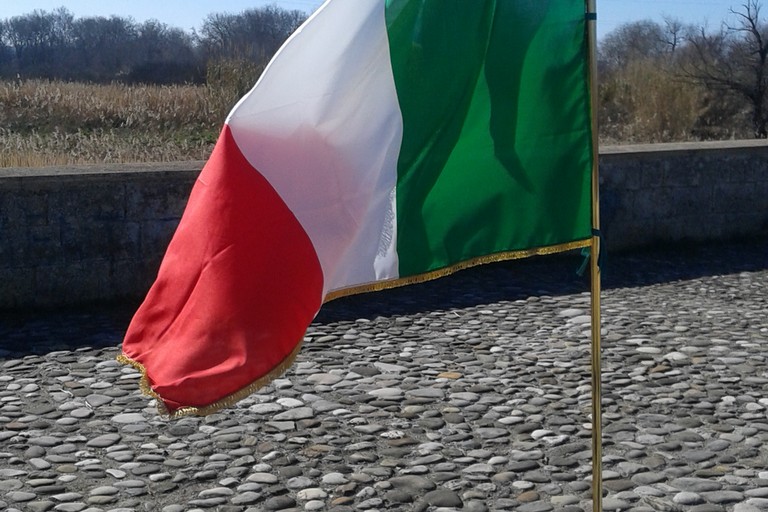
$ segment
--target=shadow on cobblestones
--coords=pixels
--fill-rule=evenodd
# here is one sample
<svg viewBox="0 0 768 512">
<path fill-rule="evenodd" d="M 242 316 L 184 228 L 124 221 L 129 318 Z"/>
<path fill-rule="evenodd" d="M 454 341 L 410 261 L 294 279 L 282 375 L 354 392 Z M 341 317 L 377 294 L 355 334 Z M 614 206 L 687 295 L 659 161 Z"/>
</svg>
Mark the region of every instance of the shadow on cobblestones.
<svg viewBox="0 0 768 512">
<path fill-rule="evenodd" d="M 320 324 L 362 318 L 390 317 L 428 311 L 450 310 L 504 301 L 517 301 L 532 296 L 556 296 L 590 291 L 588 277 L 577 277 L 576 271 L 583 259 L 577 252 L 563 255 L 531 258 L 482 266 L 428 283 L 375 293 L 339 299 L 323 306 L 315 323 Z M 603 289 L 634 287 L 702 277 L 768 269 L 768 239 L 712 244 L 693 244 L 622 254 L 608 255 L 603 276 Z M 17 357 L 26 354 L 38 354 L 81 347 L 107 347 L 119 344 L 137 304 L 121 303 L 74 309 L 21 312 L 0 312 L 0 359 L 12 353 Z"/>
<path fill-rule="evenodd" d="M 431 283 L 331 302 L 308 330 L 296 362 L 284 375 L 234 406 L 209 416 L 167 421 L 138 389 L 138 373 L 114 360 L 135 304 L 0 316 L 0 511 L 176 512 L 207 509 L 224 512 L 291 511 L 448 511 L 585 512 L 591 510 L 591 355 L 588 281 L 573 274 L 581 261 L 576 253 L 479 267 Z M 604 511 L 753 512 L 768 509 L 768 339 L 768 239 L 727 245 L 689 246 L 611 256 L 604 271 L 602 373 Z"/>
<path fill-rule="evenodd" d="M 343 298 L 325 305 L 316 319 L 321 323 L 358 318 L 399 315 L 425 311 L 467 307 L 502 301 L 515 301 L 531 296 L 556 296 L 589 291 L 588 273 L 580 278 L 575 274 L 584 259 L 579 253 L 571 253 L 563 255 L 538 257 L 483 266 L 460 272 L 452 276 L 413 287 L 400 288 L 359 297 Z M 690 244 L 607 256 L 602 277 L 603 289 L 635 287 L 702 277 L 768 269 L 768 239 L 702 245 Z"/>
</svg>

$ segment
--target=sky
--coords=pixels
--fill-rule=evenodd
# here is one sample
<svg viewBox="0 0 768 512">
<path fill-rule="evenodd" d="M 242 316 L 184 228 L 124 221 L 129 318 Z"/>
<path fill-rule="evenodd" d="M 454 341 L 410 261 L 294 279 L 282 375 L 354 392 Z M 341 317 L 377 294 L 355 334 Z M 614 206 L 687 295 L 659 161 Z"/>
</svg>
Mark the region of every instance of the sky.
<svg viewBox="0 0 768 512">
<path fill-rule="evenodd" d="M 311 12 L 321 4 L 323 0 L 0 0 L 0 19 L 28 13 L 36 9 L 48 11 L 64 6 L 77 17 L 118 15 L 133 18 L 140 23 L 148 19 L 156 19 L 171 26 L 188 30 L 199 29 L 205 17 L 212 12 L 238 13 L 246 9 L 275 4 L 286 9 L 297 9 Z M 624 23 L 646 19 L 662 22 L 665 15 L 685 22 L 717 29 L 723 20 L 729 18 L 729 7 L 738 8 L 746 0 L 597 0 L 598 20 L 598 39 Z"/>
</svg>

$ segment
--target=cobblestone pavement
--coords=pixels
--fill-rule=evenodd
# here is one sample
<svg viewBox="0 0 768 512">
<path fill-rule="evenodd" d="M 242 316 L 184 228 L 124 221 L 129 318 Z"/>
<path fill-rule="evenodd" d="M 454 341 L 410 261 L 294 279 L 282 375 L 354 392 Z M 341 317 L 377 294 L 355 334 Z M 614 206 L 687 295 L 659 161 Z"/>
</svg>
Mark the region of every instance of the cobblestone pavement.
<svg viewBox="0 0 768 512">
<path fill-rule="evenodd" d="M 207 417 L 167 421 L 157 416 L 153 403 L 137 392 L 137 373 L 114 360 L 132 308 L 119 307 L 5 316 L 0 319 L 0 511 L 84 511 L 441 510 L 537 512 L 591 510 L 589 294 L 584 280 L 575 278 L 576 257 L 562 256 L 485 266 L 428 284 L 328 303 L 307 333 L 304 347 L 294 367 L 277 381 L 232 409 Z M 604 510 L 719 512 L 768 510 L 768 240 L 713 247 L 697 247 L 610 257 L 603 277 Z"/>
</svg>

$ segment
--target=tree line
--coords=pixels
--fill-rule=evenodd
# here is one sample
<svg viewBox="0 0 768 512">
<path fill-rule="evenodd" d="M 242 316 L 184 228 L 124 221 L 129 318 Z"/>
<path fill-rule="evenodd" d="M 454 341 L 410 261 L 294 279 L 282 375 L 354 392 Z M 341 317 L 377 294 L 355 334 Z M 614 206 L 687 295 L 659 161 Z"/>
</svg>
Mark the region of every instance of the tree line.
<svg viewBox="0 0 768 512">
<path fill-rule="evenodd" d="M 138 23 L 130 17 L 112 16 L 76 17 L 64 7 L 49 12 L 40 10 L 0 21 L 0 78 L 11 79 L 35 78 L 102 83 L 114 82 L 166 84 L 179 83 L 204 83 L 210 71 L 220 72 L 222 63 L 246 62 L 251 66 L 262 67 L 282 43 L 306 18 L 306 13 L 296 10 L 284 10 L 274 5 L 233 14 L 215 13 L 205 18 L 199 31 L 188 32 L 154 20 Z M 235 64 L 230 68 L 242 67 Z"/>
<path fill-rule="evenodd" d="M 728 17 L 719 28 L 709 29 L 685 24 L 669 17 L 661 23 L 649 20 L 624 24 L 603 38 L 598 45 L 599 89 L 598 118 L 603 142 L 657 142 L 755 137 L 768 138 L 768 25 L 763 16 L 761 0 L 745 0 L 723 15 Z M 305 12 L 271 6 L 230 14 L 212 14 L 204 19 L 199 30 L 188 32 L 154 20 L 138 23 L 129 17 L 76 17 L 64 7 L 48 12 L 39 10 L 0 21 L 0 79 L 36 78 L 97 83 L 208 84 L 237 98 L 249 89 L 282 42 L 307 18 Z"/>
</svg>

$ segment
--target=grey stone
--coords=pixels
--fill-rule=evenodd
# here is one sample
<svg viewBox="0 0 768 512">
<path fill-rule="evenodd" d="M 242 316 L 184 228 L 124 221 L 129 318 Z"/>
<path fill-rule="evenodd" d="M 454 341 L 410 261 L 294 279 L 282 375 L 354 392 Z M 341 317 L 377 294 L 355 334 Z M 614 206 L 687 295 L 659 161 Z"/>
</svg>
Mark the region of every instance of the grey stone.
<svg viewBox="0 0 768 512">
<path fill-rule="evenodd" d="M 305 489 L 313 486 L 314 484 L 313 480 L 307 477 L 302 476 L 298 476 L 289 479 L 286 483 L 286 487 L 292 490 Z"/>
<path fill-rule="evenodd" d="M 545 502 L 538 501 L 536 502 L 528 503 L 520 505 L 520 504 L 515 505 L 511 503 L 514 509 L 521 512 L 548 512 L 554 509 L 553 505 Z M 496 502 L 498 506 L 501 500 Z"/>
<path fill-rule="evenodd" d="M 602 499 L 603 510 L 609 511 L 613 511 L 626 510 L 630 508 L 630 504 L 626 501 L 609 496 Z"/>
<path fill-rule="evenodd" d="M 125 413 L 123 414 L 119 414 L 113 417 L 112 420 L 114 423 L 123 424 L 127 424 L 142 423 L 146 421 L 145 417 L 140 413 Z"/>
<path fill-rule="evenodd" d="M 62 503 L 68 502 L 72 502 L 80 499 L 83 497 L 82 494 L 75 492 L 68 492 L 52 495 L 51 497 L 54 501 Z"/>
<path fill-rule="evenodd" d="M 17 503 L 28 502 L 37 499 L 37 494 L 29 492 L 17 491 L 12 491 L 5 494 L 5 498 L 12 502 Z"/>
<path fill-rule="evenodd" d="M 400 400 L 403 396 L 403 391 L 398 388 L 382 388 L 378 389 L 374 389 L 367 392 L 372 395 L 378 398 L 386 400 Z"/>
<path fill-rule="evenodd" d="M 264 504 L 264 508 L 267 510 L 282 510 L 290 508 L 295 506 L 296 504 L 295 500 L 289 496 L 276 496 L 268 499 Z"/>
<path fill-rule="evenodd" d="M 25 508 L 32 512 L 47 512 L 55 507 L 55 503 L 50 501 L 31 501 L 24 504 Z"/>
<path fill-rule="evenodd" d="M 326 492 L 319 488 L 302 488 L 302 490 L 298 491 L 296 496 L 298 500 L 303 501 L 314 501 L 321 500 L 325 499 L 328 495 Z"/>
<path fill-rule="evenodd" d="M 453 491 L 446 489 L 437 489 L 427 492 L 424 496 L 424 501 L 435 507 L 445 507 L 460 508 L 463 506 L 463 502 L 459 496 Z"/>
<path fill-rule="evenodd" d="M 683 491 L 676 494 L 673 499 L 674 502 L 683 505 L 697 505 L 702 503 L 706 500 L 699 494 L 694 492 L 687 491 Z"/>
<path fill-rule="evenodd" d="M 463 473 L 474 473 L 487 474 L 491 474 L 496 473 L 494 469 L 491 465 L 483 463 L 474 464 L 467 467 L 462 470 Z"/>
<path fill-rule="evenodd" d="M 684 477 L 682 478 L 678 478 L 670 482 L 670 485 L 676 488 L 684 491 L 697 492 L 715 491 L 722 488 L 722 484 L 718 482 L 710 480 L 695 478 Z"/>
<path fill-rule="evenodd" d="M 53 509 L 59 512 L 80 512 L 87 508 L 87 506 L 85 503 L 73 502 L 68 503 L 63 503 L 57 506 Z"/>
<path fill-rule="evenodd" d="M 9 491 L 13 491 L 23 488 L 24 484 L 21 480 L 15 479 L 4 480 L 0 481 L 0 493 L 4 493 Z"/>
<path fill-rule="evenodd" d="M 121 440 L 122 436 L 120 434 L 116 434 L 104 434 L 96 437 L 90 440 L 85 445 L 89 447 L 100 448 L 104 448 L 115 445 Z"/>
<path fill-rule="evenodd" d="M 248 476 L 247 481 L 252 482 L 266 484 L 273 484 L 278 482 L 278 478 L 274 475 L 269 473 L 255 473 Z"/>
<path fill-rule="evenodd" d="M 391 478 L 387 481 L 395 488 L 404 490 L 415 494 L 419 494 L 425 491 L 430 491 L 435 489 L 436 485 L 426 478 L 414 475 L 410 475 L 406 476 L 400 476 Z"/>
<path fill-rule="evenodd" d="M 261 499 L 262 495 L 261 493 L 250 491 L 244 491 L 246 492 L 241 492 L 231 498 L 230 502 L 234 505 L 238 506 L 255 504 Z"/>
<path fill-rule="evenodd" d="M 762 510 L 758 507 L 747 503 L 738 503 L 733 506 L 733 512 L 759 512 Z"/>
<path fill-rule="evenodd" d="M 744 500 L 744 493 L 736 491 L 721 490 L 719 491 L 703 492 L 702 497 L 708 502 L 716 504 L 728 504 L 740 502 Z"/>
</svg>

